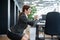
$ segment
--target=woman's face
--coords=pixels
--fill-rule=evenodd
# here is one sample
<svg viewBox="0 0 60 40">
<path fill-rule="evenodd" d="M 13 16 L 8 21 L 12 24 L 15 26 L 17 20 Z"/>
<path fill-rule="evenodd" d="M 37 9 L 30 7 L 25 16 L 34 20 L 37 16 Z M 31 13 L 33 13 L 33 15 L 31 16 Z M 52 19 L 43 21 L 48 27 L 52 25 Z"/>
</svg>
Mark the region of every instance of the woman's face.
<svg viewBox="0 0 60 40">
<path fill-rule="evenodd" d="M 31 13 L 31 9 L 30 7 L 27 11 L 27 15 L 29 15 Z"/>
</svg>

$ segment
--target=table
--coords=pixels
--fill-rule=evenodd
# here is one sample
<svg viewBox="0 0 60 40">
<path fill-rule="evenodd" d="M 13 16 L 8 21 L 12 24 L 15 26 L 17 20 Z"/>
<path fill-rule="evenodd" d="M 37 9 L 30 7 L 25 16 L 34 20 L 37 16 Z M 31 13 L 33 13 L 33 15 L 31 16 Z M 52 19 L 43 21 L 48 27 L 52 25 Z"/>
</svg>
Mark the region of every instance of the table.
<svg viewBox="0 0 60 40">
<path fill-rule="evenodd" d="M 37 25 L 39 26 L 36 26 L 36 40 L 40 39 L 39 38 L 39 27 L 45 27 L 45 23 L 42 23 L 38 22 Z"/>
</svg>

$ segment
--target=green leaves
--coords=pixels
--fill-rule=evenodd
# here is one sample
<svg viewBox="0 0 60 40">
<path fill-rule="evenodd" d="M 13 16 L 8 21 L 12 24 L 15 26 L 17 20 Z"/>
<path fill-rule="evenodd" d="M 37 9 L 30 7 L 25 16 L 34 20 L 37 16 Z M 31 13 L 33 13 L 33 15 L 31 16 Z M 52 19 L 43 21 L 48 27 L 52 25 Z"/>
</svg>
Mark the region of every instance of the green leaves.
<svg viewBox="0 0 60 40">
<path fill-rule="evenodd" d="M 37 11 L 36 6 L 32 6 L 31 8 L 31 12 L 29 16 L 27 17 L 31 20 L 34 20 L 33 16 L 36 12 Z"/>
</svg>

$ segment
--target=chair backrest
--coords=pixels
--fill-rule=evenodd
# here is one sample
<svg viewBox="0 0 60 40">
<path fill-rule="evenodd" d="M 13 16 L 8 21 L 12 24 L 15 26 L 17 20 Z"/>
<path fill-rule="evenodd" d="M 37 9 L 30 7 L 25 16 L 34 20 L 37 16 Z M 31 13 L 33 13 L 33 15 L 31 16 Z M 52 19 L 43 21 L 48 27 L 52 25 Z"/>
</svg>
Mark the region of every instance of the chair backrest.
<svg viewBox="0 0 60 40">
<path fill-rule="evenodd" d="M 56 12 L 49 12 L 46 16 L 46 20 L 45 29 L 45 33 L 51 35 L 60 35 L 60 13 Z"/>
</svg>

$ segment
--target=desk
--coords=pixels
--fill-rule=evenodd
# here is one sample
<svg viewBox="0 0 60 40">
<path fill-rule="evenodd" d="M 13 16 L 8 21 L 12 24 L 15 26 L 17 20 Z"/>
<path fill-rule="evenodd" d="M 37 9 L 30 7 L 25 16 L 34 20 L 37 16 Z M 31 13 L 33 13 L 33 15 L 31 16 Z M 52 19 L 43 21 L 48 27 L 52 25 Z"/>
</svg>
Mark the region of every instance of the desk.
<svg viewBox="0 0 60 40">
<path fill-rule="evenodd" d="M 39 38 L 39 28 L 40 27 L 40 28 L 45 27 L 45 23 L 41 23 L 39 22 L 36 24 L 40 26 L 38 26 L 36 26 L 36 40 L 40 39 Z"/>
<path fill-rule="evenodd" d="M 37 25 L 41 26 L 45 26 L 45 23 L 42 23 L 38 22 Z"/>
</svg>

